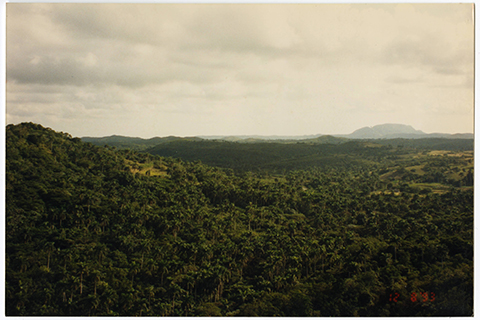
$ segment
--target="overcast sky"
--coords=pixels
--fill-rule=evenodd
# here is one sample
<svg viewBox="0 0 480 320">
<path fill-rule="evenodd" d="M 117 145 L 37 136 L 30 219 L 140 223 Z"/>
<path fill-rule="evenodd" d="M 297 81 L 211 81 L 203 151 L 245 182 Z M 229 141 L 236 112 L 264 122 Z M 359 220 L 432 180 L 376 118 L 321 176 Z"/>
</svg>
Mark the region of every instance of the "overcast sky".
<svg viewBox="0 0 480 320">
<path fill-rule="evenodd" d="M 7 85 L 6 124 L 29 121 L 77 136 L 105 136 L 115 134 L 148 138 L 156 136 L 233 135 L 251 134 L 270 135 L 292 135 L 349 133 L 361 127 L 387 123 L 404 123 L 426 132 L 473 132 L 473 92 L 474 30 L 471 4 L 354 4 L 229 4 L 28 4 L 7 3 Z"/>
</svg>

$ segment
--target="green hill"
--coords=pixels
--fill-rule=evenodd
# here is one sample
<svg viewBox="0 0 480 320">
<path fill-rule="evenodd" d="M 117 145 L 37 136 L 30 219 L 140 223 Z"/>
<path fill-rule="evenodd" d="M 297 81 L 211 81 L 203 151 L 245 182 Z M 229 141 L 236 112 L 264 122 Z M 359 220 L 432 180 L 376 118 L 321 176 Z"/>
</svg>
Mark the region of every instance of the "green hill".
<svg viewBox="0 0 480 320">
<path fill-rule="evenodd" d="M 156 137 L 148 139 L 139 138 L 113 135 L 114 136 L 103 137 L 99 138 L 95 137 L 85 137 L 81 138 L 83 142 L 88 142 L 98 146 L 102 146 L 106 145 L 114 147 L 121 149 L 130 149 L 140 151 L 163 143 L 180 140 L 199 141 L 203 139 L 193 137 L 191 138 L 184 138 L 172 136 L 166 137 Z"/>
<path fill-rule="evenodd" d="M 236 172 L 248 172 L 246 171 L 277 173 L 314 167 L 340 167 L 359 166 L 382 162 L 386 159 L 395 156 L 435 150 L 454 151 L 473 151 L 473 139 L 426 138 L 422 139 L 380 139 L 358 140 L 329 136 L 320 136 L 312 139 L 296 140 L 265 140 L 253 138 L 235 141 L 231 140 L 209 140 L 193 137 L 188 138 L 172 137 L 144 139 L 119 136 L 111 136 L 102 138 L 81 138 L 85 142 L 89 142 L 99 146 L 109 145 L 121 149 L 128 149 L 147 152 L 156 155 L 183 159 L 185 161 L 198 161 L 213 166 L 232 169 Z"/>
<path fill-rule="evenodd" d="M 202 140 L 198 141 L 186 140 L 176 140 L 154 146 L 145 150 L 145 152 L 165 157 L 181 158 L 185 161 L 200 161 L 209 165 L 232 169 L 237 172 L 253 171 L 260 172 L 280 173 L 292 170 L 299 170 L 314 167 L 346 167 L 370 165 L 374 164 L 383 165 L 390 159 L 395 157 L 413 155 L 419 152 L 434 150 L 459 151 L 468 151 L 473 150 L 473 140 L 467 139 L 444 139 L 440 138 L 428 139 L 359 140 L 343 139 L 324 136 L 318 138 L 303 141 L 289 142 L 264 142 L 248 143 Z"/>
<path fill-rule="evenodd" d="M 268 142 L 246 143 L 219 141 L 183 141 L 178 140 L 159 145 L 145 150 L 145 152 L 166 157 L 180 158 L 186 161 L 200 161 L 209 165 L 232 169 L 237 172 L 254 171 L 258 172 L 265 171 L 276 173 L 313 167 L 345 167 L 364 164 L 369 161 L 369 154 L 381 155 L 389 152 L 387 147 L 380 150 L 367 143 L 356 141 L 351 141 L 337 145 L 326 143 L 316 143 L 316 141 L 289 143 Z"/>
</svg>

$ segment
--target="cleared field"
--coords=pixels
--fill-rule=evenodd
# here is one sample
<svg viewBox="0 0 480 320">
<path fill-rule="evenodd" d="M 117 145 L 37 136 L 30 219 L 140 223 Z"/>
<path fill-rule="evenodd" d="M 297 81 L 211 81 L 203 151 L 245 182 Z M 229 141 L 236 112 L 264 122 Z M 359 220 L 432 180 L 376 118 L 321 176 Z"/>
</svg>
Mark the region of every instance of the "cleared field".
<svg viewBox="0 0 480 320">
<path fill-rule="evenodd" d="M 435 156 L 442 156 L 447 154 L 451 154 L 452 153 L 451 151 L 439 150 L 433 150 L 435 151 L 431 151 L 427 153 L 428 155 Z"/>
<path fill-rule="evenodd" d="M 423 171 L 424 165 L 417 165 L 415 166 L 406 167 L 406 171 L 407 170 L 418 175 L 423 175 L 426 173 Z"/>
<path fill-rule="evenodd" d="M 444 193 L 448 191 L 453 188 L 450 186 L 444 185 L 440 183 L 413 183 L 408 185 L 411 187 L 423 189 L 431 189 L 433 193 Z"/>
<path fill-rule="evenodd" d="M 143 175 L 156 176 L 167 176 L 166 167 L 161 169 L 157 168 L 154 167 L 154 163 L 153 162 L 145 163 L 140 163 L 128 160 L 127 164 L 130 168 L 131 173 L 138 173 Z"/>
</svg>

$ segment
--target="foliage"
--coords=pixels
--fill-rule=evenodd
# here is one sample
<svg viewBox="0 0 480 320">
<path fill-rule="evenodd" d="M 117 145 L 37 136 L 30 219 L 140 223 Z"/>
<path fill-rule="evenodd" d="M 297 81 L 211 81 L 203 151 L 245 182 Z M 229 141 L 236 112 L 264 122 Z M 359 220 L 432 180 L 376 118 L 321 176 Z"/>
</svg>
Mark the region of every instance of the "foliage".
<svg viewBox="0 0 480 320">
<path fill-rule="evenodd" d="M 457 186 L 444 179 L 436 183 L 443 186 L 441 192 L 424 192 L 413 184 L 428 176 L 429 167 L 448 175 L 447 170 L 469 166 L 468 158 L 435 156 L 392 158 L 383 166 L 374 161 L 314 167 L 277 174 L 244 172 L 240 174 L 200 163 L 93 145 L 32 123 L 6 126 L 6 314 L 13 316 L 143 315 L 148 316 L 412 316 L 428 315 L 439 316 L 472 315 L 473 300 L 473 191 L 471 187 Z M 361 146 L 371 159 L 392 150 L 387 148 L 367 150 Z M 430 293 L 429 301 L 411 300 L 411 293 Z M 396 301 L 389 301 L 396 292 L 400 296 Z M 408 167 L 418 166 L 414 174 Z"/>
<path fill-rule="evenodd" d="M 340 143 L 316 143 L 315 139 L 294 142 L 268 142 L 248 143 L 221 141 L 194 140 L 184 139 L 166 142 L 144 150 L 149 153 L 166 157 L 180 158 L 185 161 L 200 161 L 211 166 L 233 169 L 236 173 L 253 172 L 276 174 L 282 174 L 294 170 L 307 170 L 313 167 L 329 168 L 327 167 L 346 168 L 374 165 L 385 167 L 403 165 L 413 162 L 431 163 L 433 157 L 426 154 L 430 150 L 441 150 L 446 154 L 458 153 L 473 154 L 473 139 L 446 139 L 432 138 L 430 139 L 418 139 L 364 140 L 347 140 Z M 444 167 L 448 157 L 444 158 L 442 166 Z M 450 158 L 450 162 L 458 160 Z"/>
</svg>

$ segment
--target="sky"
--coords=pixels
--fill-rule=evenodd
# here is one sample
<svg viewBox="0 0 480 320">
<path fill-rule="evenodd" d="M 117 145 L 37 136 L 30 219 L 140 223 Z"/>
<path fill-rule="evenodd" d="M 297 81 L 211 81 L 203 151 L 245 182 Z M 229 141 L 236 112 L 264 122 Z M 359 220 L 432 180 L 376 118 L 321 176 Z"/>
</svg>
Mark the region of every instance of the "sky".
<svg viewBox="0 0 480 320">
<path fill-rule="evenodd" d="M 387 123 L 407 124 L 425 132 L 464 133 L 473 132 L 474 86 L 474 28 L 471 4 L 123 4 L 70 4 L 6 3 L 6 123 L 34 122 L 78 137 L 120 135 L 148 138 L 158 136 L 348 134 L 361 127 Z"/>
</svg>

